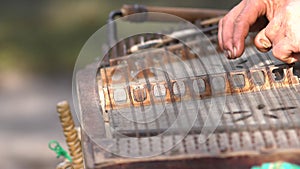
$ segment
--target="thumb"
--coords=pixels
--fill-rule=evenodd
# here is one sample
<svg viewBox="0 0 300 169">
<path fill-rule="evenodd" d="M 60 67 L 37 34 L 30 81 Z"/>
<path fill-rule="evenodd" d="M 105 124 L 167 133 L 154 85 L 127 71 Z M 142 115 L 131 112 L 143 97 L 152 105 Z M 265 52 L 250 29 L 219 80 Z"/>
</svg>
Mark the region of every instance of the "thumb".
<svg viewBox="0 0 300 169">
<path fill-rule="evenodd" d="M 265 28 L 261 30 L 256 36 L 254 40 L 254 43 L 258 50 L 262 52 L 266 52 L 270 50 L 272 46 L 272 44 L 270 40 L 266 37 L 265 32 L 266 28 Z"/>
</svg>

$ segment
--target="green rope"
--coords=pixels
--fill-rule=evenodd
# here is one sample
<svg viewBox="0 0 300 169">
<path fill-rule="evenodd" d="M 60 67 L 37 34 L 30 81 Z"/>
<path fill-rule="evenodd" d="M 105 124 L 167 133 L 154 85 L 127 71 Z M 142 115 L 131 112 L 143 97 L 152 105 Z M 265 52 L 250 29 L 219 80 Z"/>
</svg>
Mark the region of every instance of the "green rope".
<svg viewBox="0 0 300 169">
<path fill-rule="evenodd" d="M 285 162 L 277 162 L 273 163 L 265 163 L 260 166 L 254 166 L 250 168 L 252 169 L 300 169 L 300 166 L 293 164 Z"/>
<path fill-rule="evenodd" d="M 49 141 L 48 145 L 49 149 L 54 150 L 52 151 L 56 152 L 57 156 L 58 159 L 61 155 L 62 156 L 67 159 L 71 162 L 72 162 L 72 160 L 70 156 L 66 150 L 64 150 L 56 140 L 53 140 Z"/>
</svg>

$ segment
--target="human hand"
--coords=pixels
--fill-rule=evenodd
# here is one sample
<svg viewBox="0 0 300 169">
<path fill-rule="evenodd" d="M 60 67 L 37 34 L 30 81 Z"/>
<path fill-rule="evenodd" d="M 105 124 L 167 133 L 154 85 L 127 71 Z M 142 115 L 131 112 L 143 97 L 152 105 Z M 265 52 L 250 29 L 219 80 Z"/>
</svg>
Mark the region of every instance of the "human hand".
<svg viewBox="0 0 300 169">
<path fill-rule="evenodd" d="M 219 23 L 219 31 L 218 35 L 220 48 L 223 49 L 228 56 L 228 58 L 236 58 L 242 55 L 244 48 L 245 39 L 251 27 L 264 27 L 265 25 L 261 23 L 261 19 L 264 15 L 269 21 L 268 25 L 260 31 L 255 38 L 254 43 L 255 45 L 260 51 L 265 52 L 272 48 L 273 48 L 273 55 L 283 62 L 292 63 L 300 60 L 300 0 L 243 0 L 226 15 Z"/>
</svg>

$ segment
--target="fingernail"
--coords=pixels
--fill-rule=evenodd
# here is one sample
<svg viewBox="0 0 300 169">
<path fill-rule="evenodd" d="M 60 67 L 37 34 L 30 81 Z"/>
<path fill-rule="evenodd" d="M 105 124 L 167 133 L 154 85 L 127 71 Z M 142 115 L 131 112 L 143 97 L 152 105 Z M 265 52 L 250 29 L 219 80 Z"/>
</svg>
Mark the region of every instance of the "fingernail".
<svg viewBox="0 0 300 169">
<path fill-rule="evenodd" d="M 296 60 L 293 56 L 290 60 L 290 63 L 294 63 L 297 62 L 297 58 Z"/>
<path fill-rule="evenodd" d="M 231 58 L 232 56 L 230 50 L 226 50 L 225 52 L 225 56 L 228 58 Z"/>
<path fill-rule="evenodd" d="M 236 57 L 237 55 L 237 51 L 236 47 L 233 47 L 233 57 Z"/>
<path fill-rule="evenodd" d="M 270 44 L 271 43 L 263 39 L 261 39 L 259 40 L 263 47 L 266 49 L 270 48 L 272 45 Z"/>
</svg>

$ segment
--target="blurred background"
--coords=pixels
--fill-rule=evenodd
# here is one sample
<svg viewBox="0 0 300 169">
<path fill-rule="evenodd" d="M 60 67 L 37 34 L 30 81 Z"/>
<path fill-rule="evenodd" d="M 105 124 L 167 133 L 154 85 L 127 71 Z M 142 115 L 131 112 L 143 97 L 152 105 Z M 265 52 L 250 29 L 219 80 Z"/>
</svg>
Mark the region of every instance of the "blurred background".
<svg viewBox="0 0 300 169">
<path fill-rule="evenodd" d="M 124 4 L 133 4 L 137 3 L 147 5 L 204 8 L 229 9 L 239 2 L 238 0 L 175 0 L 153 1 L 146 0 L 134 1 L 123 0 L 105 1 L 70 1 L 54 0 L 48 1 L 38 0 L 24 1 L 20 0 L 12 1 L 5 1 L 1 0 L 0 11 L 0 134 L 0 168 L 13 169 L 49 169 L 54 168 L 62 159 L 56 159 L 55 153 L 48 149 L 48 141 L 52 139 L 58 140 L 64 148 L 66 148 L 62 131 L 56 111 L 56 103 L 62 100 L 68 100 L 72 104 L 72 95 L 71 91 L 73 66 L 75 65 L 76 59 L 82 47 L 86 41 L 93 33 L 106 24 L 106 20 L 110 11 L 118 9 Z M 73 110 L 74 118 L 76 118 L 75 112 Z"/>
</svg>

